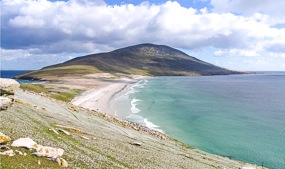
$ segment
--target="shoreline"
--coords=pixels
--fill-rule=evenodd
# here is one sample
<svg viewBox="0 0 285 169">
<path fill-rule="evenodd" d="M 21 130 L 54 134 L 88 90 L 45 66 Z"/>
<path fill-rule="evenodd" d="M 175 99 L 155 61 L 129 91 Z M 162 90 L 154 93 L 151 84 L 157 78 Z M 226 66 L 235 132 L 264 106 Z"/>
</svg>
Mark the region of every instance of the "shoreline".
<svg viewBox="0 0 285 169">
<path fill-rule="evenodd" d="M 101 104 L 106 103 L 106 100 L 108 98 L 112 99 L 115 95 L 123 91 L 127 85 L 137 82 L 147 77 L 141 77 L 141 79 L 136 79 L 128 78 L 126 79 L 122 78 L 110 80 L 111 79 L 86 79 L 93 83 L 96 82 L 100 83 L 100 85 L 96 84 L 90 85 L 86 84 L 84 80 L 79 78 L 77 80 L 81 81 L 80 85 L 84 84 L 87 91 L 78 96 L 77 100 L 79 104 L 84 102 L 91 103 L 93 99 L 101 98 Z M 46 99 L 36 95 L 33 96 L 34 103 L 30 101 L 30 94 L 19 92 L 19 98 L 24 101 L 31 104 L 31 108 L 35 108 L 35 101 L 37 104 L 36 108 L 41 107 L 43 112 L 48 113 L 47 115 L 54 114 L 56 118 L 61 118 L 60 123 L 71 125 L 70 121 L 74 122 L 74 126 L 81 127 L 90 133 L 95 132 L 88 127 L 86 125 L 87 122 L 90 126 L 99 123 L 96 123 L 89 121 L 90 114 L 87 114 L 86 117 L 81 113 L 78 114 L 73 112 L 74 108 L 71 112 L 69 108 L 62 108 L 58 107 L 57 102 Z M 225 161 L 232 163 L 239 163 L 234 165 L 242 167 L 248 163 L 243 163 L 237 160 L 231 160 L 225 157 L 206 153 L 201 150 L 189 148 L 189 152 L 185 153 L 185 152 L 182 153 L 175 151 L 175 157 L 182 157 L 184 163 L 185 158 L 189 160 L 196 159 L 203 161 L 209 159 L 211 166 L 213 164 L 211 161 L 213 157 L 216 161 L 221 163 L 226 163 Z M 137 133 L 145 132 L 152 135 L 149 131 L 154 131 L 147 127 L 141 126 L 129 121 L 125 121 L 113 116 L 112 114 L 104 114 L 109 112 L 101 111 L 98 116 L 104 117 L 108 122 L 116 121 L 119 125 L 115 127 L 113 123 L 105 128 L 112 128 L 112 133 L 114 129 L 117 133 L 120 127 L 122 123 L 129 127 L 133 128 L 135 130 L 140 131 Z M 144 145 L 148 141 L 145 139 L 141 140 L 142 137 L 136 136 L 131 131 L 125 132 L 125 131 L 120 133 L 125 135 L 124 138 L 130 138 L 130 140 L 140 140 Z M 66 82 L 62 82 L 55 83 L 59 86 L 68 86 L 70 82 L 74 82 L 76 80 L 72 79 L 71 81 Z M 78 121 L 78 118 L 73 118 L 70 113 L 81 118 L 84 117 L 87 121 Z M 104 122 L 97 126 L 93 126 L 91 127 L 99 129 Z M 84 111 L 79 108 L 75 108 L 75 112 Z M 91 98 L 90 100 L 86 99 L 86 95 L 89 93 L 90 94 L 89 98 Z M 172 146 L 177 148 L 177 142 Z M 84 98 L 85 95 L 85 99 L 79 100 L 79 96 L 80 97 Z M 166 135 L 168 137 L 173 141 L 176 140 Z M 65 103 L 61 103 L 60 106 L 66 105 Z M 72 83 L 73 87 L 80 84 L 73 84 Z M 96 136 L 100 138 L 101 137 L 98 133 Z M 104 144 L 107 141 L 102 139 Z M 121 132 L 126 129 L 120 129 Z M 51 106 L 47 103 L 54 104 Z M 110 136 L 108 133 L 105 137 Z M 105 104 L 106 107 L 110 104 Z M 157 137 L 156 133 L 153 134 Z M 106 99 L 102 99 L 104 96 Z M 46 101 L 42 101 L 43 98 Z M 102 109 L 105 107 L 102 105 Z M 60 108 L 59 110 L 54 108 Z M 153 138 L 149 139 L 153 141 Z M 160 140 L 164 138 L 159 138 Z M 84 143 L 88 141 L 85 140 Z M 194 152 L 196 154 L 191 154 Z M 118 146 L 121 147 L 121 144 Z M 96 112 L 96 110 L 92 110 Z M 80 126 L 78 123 L 80 122 Z"/>
<path fill-rule="evenodd" d="M 93 99 L 90 99 L 86 102 L 84 102 L 88 104 L 79 104 L 81 107 L 92 110 L 102 113 L 106 113 L 109 115 L 113 116 L 119 120 L 121 120 L 124 124 L 128 124 L 126 126 L 130 127 L 136 130 L 141 132 L 145 132 L 151 135 L 153 135 L 159 138 L 166 138 L 160 136 L 164 136 L 160 134 L 165 134 L 164 132 L 151 127 L 145 124 L 141 124 L 140 122 L 135 122 L 133 120 L 127 121 L 129 120 L 124 120 L 116 115 L 116 113 L 112 112 L 110 108 L 111 108 L 110 101 L 115 98 L 117 94 L 121 95 L 126 92 L 126 93 L 132 89 L 128 88 L 124 93 L 121 93 L 126 89 L 128 85 L 135 83 L 137 83 L 141 80 L 143 80 L 147 78 L 145 77 L 146 78 L 135 79 L 137 80 L 129 81 L 130 80 L 125 81 L 120 80 L 120 82 L 113 82 L 113 83 L 101 88 L 96 90 L 95 92 L 91 90 L 87 91 L 85 95 L 81 96 L 84 97 L 88 97 L 88 93 L 94 96 Z M 97 104 L 92 107 L 93 106 L 89 104 L 94 104 L 94 99 L 98 99 Z M 104 96 L 100 98 L 100 97 L 97 96 L 101 94 L 103 93 L 105 92 Z M 171 139 L 173 139 L 173 138 L 167 135 L 165 135 Z M 227 156 L 218 155 L 218 156 L 227 157 Z M 74 99 L 75 104 L 76 106 L 76 99 Z M 136 112 L 132 114 L 136 115 Z M 199 151 L 204 151 L 199 149 Z M 174 140 L 176 140 L 175 137 Z"/>
<path fill-rule="evenodd" d="M 110 115 L 115 116 L 115 112 L 112 112 L 110 102 L 115 96 L 123 91 L 128 85 L 139 82 L 139 81 L 148 78 L 145 76 L 133 76 L 129 75 L 131 76 L 122 76 L 118 79 L 105 81 L 105 84 L 94 87 L 91 88 L 86 91 L 80 95 L 75 97 L 71 102 L 71 104 L 84 108 L 95 111 L 103 113 L 106 113 Z"/>
</svg>

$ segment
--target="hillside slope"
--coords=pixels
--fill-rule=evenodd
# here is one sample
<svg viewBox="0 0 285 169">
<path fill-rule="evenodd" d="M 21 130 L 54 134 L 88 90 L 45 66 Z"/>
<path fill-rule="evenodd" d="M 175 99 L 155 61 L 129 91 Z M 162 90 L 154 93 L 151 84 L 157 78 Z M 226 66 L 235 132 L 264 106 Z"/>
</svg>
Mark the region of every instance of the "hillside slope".
<svg viewBox="0 0 285 169">
<path fill-rule="evenodd" d="M 46 67 L 40 70 L 27 73 L 16 78 L 29 79 L 43 79 L 48 76 L 64 76 L 72 74 L 81 75 L 100 72 L 115 73 L 132 74 L 152 76 L 179 76 L 183 75 L 187 76 L 200 75 L 216 75 L 237 74 L 241 72 L 233 71 L 210 64 L 188 55 L 176 49 L 163 45 L 142 44 L 115 50 L 111 52 L 105 53 L 94 54 L 81 57 L 78 57 L 63 63 Z"/>
<path fill-rule="evenodd" d="M 209 154 L 196 149 L 193 149 L 181 143 L 171 139 L 162 139 L 130 127 L 119 120 L 107 115 L 72 106 L 66 103 L 56 101 L 49 98 L 23 91 L 16 92 L 16 102 L 12 107 L 5 111 L 1 111 L 0 116 L 2 126 L 1 131 L 9 136 L 14 140 L 23 137 L 29 137 L 40 144 L 64 149 L 64 153 L 63 157 L 69 164 L 70 168 L 162 168 L 194 168 L 196 169 L 233 168 L 237 169 L 243 166 L 252 166 L 254 169 L 256 166 L 237 161 L 224 157 Z M 56 166 L 56 163 L 52 162 L 44 157 L 35 157 L 28 150 L 22 149 L 20 151 L 28 152 L 28 156 L 23 156 L 17 155 L 13 157 L 5 156 L 1 156 L 0 164 L 0 168 L 61 168 Z M 72 127 L 78 130 L 70 130 L 70 135 L 66 135 L 62 133 L 58 135 L 48 129 L 53 129 L 57 130 L 61 127 L 58 125 Z M 132 144 L 135 142 L 141 143 L 140 146 Z M 41 164 L 37 163 L 41 160 Z"/>
</svg>

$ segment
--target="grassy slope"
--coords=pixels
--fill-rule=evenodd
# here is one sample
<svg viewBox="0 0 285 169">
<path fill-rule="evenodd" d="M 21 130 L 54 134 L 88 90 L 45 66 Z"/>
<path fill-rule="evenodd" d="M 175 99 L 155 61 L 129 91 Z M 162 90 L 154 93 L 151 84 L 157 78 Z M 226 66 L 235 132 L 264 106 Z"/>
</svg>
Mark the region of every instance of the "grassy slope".
<svg viewBox="0 0 285 169">
<path fill-rule="evenodd" d="M 205 169 L 210 168 L 236 168 L 240 167 L 245 163 L 230 160 L 230 159 L 209 154 L 190 148 L 179 142 L 170 140 L 162 140 L 158 138 L 132 129 L 123 125 L 117 120 L 103 114 L 90 111 L 72 106 L 65 103 L 59 103 L 48 98 L 33 94 L 19 91 L 16 96 L 16 102 L 13 107 L 0 113 L 1 125 L 1 131 L 14 139 L 22 137 L 30 137 L 38 143 L 43 145 L 62 148 L 65 150 L 63 158 L 69 162 L 70 168 L 167 168 L 201 168 Z M 1 168 L 56 168 L 54 164 L 44 158 L 40 158 L 34 157 L 29 153 L 27 157 L 1 157 Z M 57 128 L 56 124 L 74 127 L 79 129 L 83 132 L 70 131 L 71 135 L 69 136 L 61 134 L 59 136 L 47 129 L 52 128 Z M 142 143 L 142 146 L 136 146 L 129 144 L 136 141 Z M 90 138 L 88 141 L 80 137 L 85 136 Z M 41 159 L 41 167 L 36 162 Z"/>
<path fill-rule="evenodd" d="M 22 84 L 21 83 L 20 88 L 26 91 L 28 91 L 32 92 L 45 94 L 45 95 L 55 99 L 60 100 L 65 102 L 69 102 L 76 96 L 83 92 L 83 90 L 75 89 L 62 88 L 56 89 L 51 89 L 44 86 L 46 85 L 42 84 Z"/>
<path fill-rule="evenodd" d="M 35 79 L 41 80 L 45 80 L 50 76 L 55 76 L 59 77 L 72 75 L 72 76 L 89 74 L 102 72 L 95 67 L 86 65 L 69 65 L 67 66 L 57 67 L 44 69 L 28 72 L 27 73 L 14 77 L 17 78 L 32 79 L 37 80 Z"/>
</svg>

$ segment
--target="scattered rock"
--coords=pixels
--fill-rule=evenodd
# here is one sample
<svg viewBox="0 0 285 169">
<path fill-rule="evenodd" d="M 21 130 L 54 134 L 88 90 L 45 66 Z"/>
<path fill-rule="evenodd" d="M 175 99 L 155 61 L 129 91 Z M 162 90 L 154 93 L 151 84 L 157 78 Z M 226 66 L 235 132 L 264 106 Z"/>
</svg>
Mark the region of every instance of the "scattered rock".
<svg viewBox="0 0 285 169">
<path fill-rule="evenodd" d="M 78 132 L 79 133 L 83 133 L 81 130 L 73 127 L 71 127 L 60 125 L 55 125 L 58 127 L 63 128 L 68 130 L 72 130 Z"/>
<path fill-rule="evenodd" d="M 6 145 L 0 145 L 0 149 L 3 150 L 9 150 L 10 148 Z"/>
<path fill-rule="evenodd" d="M 13 79 L 1 78 L 0 79 L 0 90 L 1 96 L 6 95 L 14 95 L 15 91 L 19 89 L 20 85 L 17 81 Z"/>
<path fill-rule="evenodd" d="M 63 155 L 64 151 L 63 149 L 50 147 L 46 146 L 39 145 L 31 139 L 29 138 L 21 138 L 19 139 L 14 141 L 11 146 L 16 147 L 22 147 L 30 149 L 35 149 L 36 151 L 37 152 L 33 154 L 35 155 L 40 156 L 45 156 L 49 158 L 54 158 L 61 157 Z"/>
<path fill-rule="evenodd" d="M 59 148 L 55 148 L 46 146 L 38 145 L 38 148 L 36 150 L 37 152 L 32 154 L 35 154 L 33 155 L 40 156 L 44 156 L 50 158 L 57 158 L 62 156 L 64 152 L 64 150 Z"/>
<path fill-rule="evenodd" d="M 21 138 L 14 141 L 11 146 L 14 147 L 22 147 L 27 148 L 31 150 L 32 149 L 36 150 L 36 152 L 32 154 L 40 157 L 43 156 L 48 158 L 54 161 L 59 162 L 57 163 L 63 167 L 68 167 L 68 163 L 63 158 L 59 158 L 64 154 L 64 150 L 60 148 L 55 148 L 47 146 L 39 145 L 30 138 Z M 3 155 L 14 156 L 15 154 L 13 150 L 8 150 L 4 152 L 2 152 L 0 154 Z M 14 151 L 20 155 L 26 156 L 27 154 L 17 150 Z M 41 163 L 39 159 L 38 161 L 38 165 L 41 165 Z"/>
<path fill-rule="evenodd" d="M 12 102 L 13 104 L 12 99 L 5 97 L 0 96 L 0 110 L 5 110 L 9 108 L 12 104 Z"/>
<path fill-rule="evenodd" d="M 10 156 L 10 157 L 15 155 L 15 154 L 13 150 L 6 150 L 8 151 L 0 152 L 0 155 L 3 155 Z"/>
<path fill-rule="evenodd" d="M 62 129 L 57 130 L 61 132 L 62 132 L 67 135 L 70 135 L 70 133 Z"/>
<path fill-rule="evenodd" d="M 68 167 L 68 165 L 67 161 L 62 158 L 57 158 L 56 161 L 60 166 L 64 167 Z"/>
<path fill-rule="evenodd" d="M 85 136 L 79 136 L 82 138 L 86 140 L 89 140 L 89 138 Z"/>
<path fill-rule="evenodd" d="M 12 104 L 14 100 L 14 95 L 15 91 L 19 89 L 20 85 L 18 82 L 12 79 L 10 79 L 0 78 L 0 110 L 5 110 L 9 108 Z"/>
<path fill-rule="evenodd" d="M 0 132 L 0 144 L 5 143 L 11 141 L 11 138 L 8 136 Z"/>
<path fill-rule="evenodd" d="M 94 137 L 91 139 L 95 140 L 98 138 Z"/>
<path fill-rule="evenodd" d="M 58 135 L 60 134 L 54 129 L 49 129 L 49 131 L 51 131 Z"/>
<path fill-rule="evenodd" d="M 14 141 L 13 142 L 11 145 L 13 147 L 23 147 L 29 149 L 37 149 L 38 147 L 37 143 L 35 142 L 30 138 L 21 138 L 19 139 L 18 139 Z"/>
<path fill-rule="evenodd" d="M 139 142 L 134 142 L 130 144 L 137 146 L 141 146 L 142 144 Z"/>
<path fill-rule="evenodd" d="M 18 154 L 23 156 L 24 155 L 21 151 L 17 150 L 15 150 L 16 154 L 17 152 Z"/>
</svg>

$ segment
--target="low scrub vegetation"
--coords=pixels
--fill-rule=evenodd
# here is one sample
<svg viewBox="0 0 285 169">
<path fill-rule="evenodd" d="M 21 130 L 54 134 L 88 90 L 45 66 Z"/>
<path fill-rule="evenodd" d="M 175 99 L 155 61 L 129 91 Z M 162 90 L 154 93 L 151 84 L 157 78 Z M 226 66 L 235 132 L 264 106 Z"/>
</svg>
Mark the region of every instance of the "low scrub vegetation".
<svg viewBox="0 0 285 169">
<path fill-rule="evenodd" d="M 21 84 L 20 88 L 27 91 L 44 94 L 52 98 L 66 102 L 70 102 L 73 98 L 83 92 L 83 90 L 75 89 L 61 88 L 55 89 L 51 89 L 46 87 L 42 84 Z"/>
</svg>

